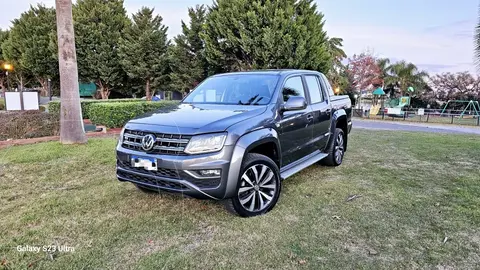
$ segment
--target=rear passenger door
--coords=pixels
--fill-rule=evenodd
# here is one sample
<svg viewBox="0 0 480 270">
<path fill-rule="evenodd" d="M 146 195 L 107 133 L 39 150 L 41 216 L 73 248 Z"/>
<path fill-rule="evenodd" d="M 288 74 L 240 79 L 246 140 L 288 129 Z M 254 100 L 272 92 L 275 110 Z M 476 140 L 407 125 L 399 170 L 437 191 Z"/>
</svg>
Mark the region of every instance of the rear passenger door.
<svg viewBox="0 0 480 270">
<path fill-rule="evenodd" d="M 315 149 L 322 150 L 326 147 L 329 138 L 330 132 L 331 106 L 328 102 L 328 99 L 325 91 L 320 77 L 316 75 L 312 74 L 313 75 L 305 75 L 304 77 L 305 83 L 307 87 L 310 98 L 310 104 L 312 111 L 313 117 L 313 121 L 312 138 Z"/>
</svg>

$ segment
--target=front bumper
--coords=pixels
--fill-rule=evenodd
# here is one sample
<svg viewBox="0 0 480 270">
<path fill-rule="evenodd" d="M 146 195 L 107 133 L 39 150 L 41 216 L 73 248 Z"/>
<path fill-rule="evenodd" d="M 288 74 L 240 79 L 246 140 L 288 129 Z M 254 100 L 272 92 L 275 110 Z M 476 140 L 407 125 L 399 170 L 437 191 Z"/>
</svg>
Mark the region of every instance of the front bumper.
<svg viewBox="0 0 480 270">
<path fill-rule="evenodd" d="M 117 153 L 117 178 L 121 181 L 127 181 L 154 190 L 158 189 L 173 192 L 181 193 L 192 197 L 204 199 L 222 199 L 226 197 L 228 179 L 233 177 L 231 173 L 239 170 L 237 161 L 231 164 L 232 157 L 234 153 L 234 146 L 225 145 L 221 151 L 213 153 L 194 155 L 156 155 L 124 148 L 119 144 L 116 151 Z M 130 166 L 131 155 L 141 156 L 155 158 L 157 161 L 158 170 L 155 172 L 146 170 L 142 168 L 135 168 Z M 220 177 L 214 178 L 203 178 L 195 177 L 194 171 L 208 169 L 221 169 Z M 232 165 L 234 170 L 230 170 Z"/>
</svg>

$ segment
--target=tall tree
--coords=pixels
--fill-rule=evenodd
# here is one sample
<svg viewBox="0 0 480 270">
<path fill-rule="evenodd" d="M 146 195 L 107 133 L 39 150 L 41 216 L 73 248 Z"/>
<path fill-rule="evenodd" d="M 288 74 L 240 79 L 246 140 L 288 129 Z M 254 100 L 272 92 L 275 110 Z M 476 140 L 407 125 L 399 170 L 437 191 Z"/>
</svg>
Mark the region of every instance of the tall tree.
<svg viewBox="0 0 480 270">
<path fill-rule="evenodd" d="M 170 75 L 172 89 L 182 92 L 190 90 L 207 77 L 210 69 L 205 57 L 205 45 L 200 33 L 203 33 L 207 12 L 204 5 L 198 5 L 194 8 L 189 8 L 188 11 L 190 19 L 189 25 L 182 21 L 182 33 L 174 38 L 175 45 L 171 47 L 171 65 L 172 72 Z"/>
<path fill-rule="evenodd" d="M 116 87 L 120 86 L 125 77 L 120 61 L 118 53 L 118 47 L 123 31 L 129 22 L 122 0 L 78 0 L 73 10 L 75 31 L 76 35 L 76 44 L 80 79 L 87 82 L 95 82 L 98 87 L 102 99 L 108 99 L 109 94 Z"/>
<path fill-rule="evenodd" d="M 323 28 L 324 24 L 323 14 L 317 11 L 317 7 L 312 0 L 286 0 L 282 1 L 260 0 L 216 0 L 211 7 L 206 20 L 205 32 L 201 35 L 205 41 L 205 51 L 208 62 L 220 71 L 229 71 L 271 68 L 295 68 L 317 70 L 326 73 L 331 66 L 331 57 L 328 51 L 326 33 Z"/>
<path fill-rule="evenodd" d="M 22 89 L 26 82 L 26 78 L 31 75 L 34 79 L 41 87 L 41 94 L 45 96 L 47 93 L 47 83 L 48 79 L 56 76 L 58 72 L 58 64 L 54 55 L 57 54 L 56 47 L 54 51 L 50 45 L 52 37 L 55 32 L 55 9 L 46 7 L 39 3 L 37 6 L 31 6 L 29 10 L 21 14 L 20 18 L 16 19 L 12 21 L 13 25 L 10 32 L 8 40 L 2 45 L 6 59 L 14 65 L 18 83 Z"/>
<path fill-rule="evenodd" d="M 165 76 L 167 64 L 167 49 L 168 45 L 167 32 L 168 27 L 162 25 L 162 16 L 153 16 L 154 9 L 143 7 L 135 14 L 133 14 L 133 24 L 125 29 L 124 36 L 120 41 L 118 54 L 123 68 L 130 78 L 135 79 L 139 79 L 144 83 L 146 96 L 147 100 L 151 100 L 152 96 L 151 88 L 158 85 Z"/>
<path fill-rule="evenodd" d="M 87 141 L 84 130 L 80 103 L 78 77 L 75 43 L 75 39 L 72 15 L 72 4 L 71 0 L 56 0 L 57 35 L 58 37 L 58 53 L 60 77 L 61 97 L 61 105 L 60 118 L 61 122 L 60 133 L 60 140 L 63 144 L 86 143 Z"/>
<path fill-rule="evenodd" d="M 399 87 L 400 94 L 403 96 L 409 87 L 413 87 L 417 92 L 423 89 L 425 84 L 425 78 L 429 75 L 423 71 L 419 71 L 417 67 L 413 63 L 409 63 L 405 61 L 400 61 L 390 66 L 389 71 L 389 77 L 388 81 L 393 83 Z"/>
</svg>

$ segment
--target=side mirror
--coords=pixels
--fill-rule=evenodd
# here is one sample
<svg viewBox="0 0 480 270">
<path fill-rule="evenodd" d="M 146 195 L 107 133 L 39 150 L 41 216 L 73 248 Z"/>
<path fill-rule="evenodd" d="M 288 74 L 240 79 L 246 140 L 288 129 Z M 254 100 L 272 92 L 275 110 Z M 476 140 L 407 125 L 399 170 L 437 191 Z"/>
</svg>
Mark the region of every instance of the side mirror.
<svg viewBox="0 0 480 270">
<path fill-rule="evenodd" d="M 302 110 L 306 108 L 307 106 L 307 104 L 305 98 L 300 96 L 291 96 L 284 105 L 283 107 L 283 111 L 289 111 Z"/>
</svg>

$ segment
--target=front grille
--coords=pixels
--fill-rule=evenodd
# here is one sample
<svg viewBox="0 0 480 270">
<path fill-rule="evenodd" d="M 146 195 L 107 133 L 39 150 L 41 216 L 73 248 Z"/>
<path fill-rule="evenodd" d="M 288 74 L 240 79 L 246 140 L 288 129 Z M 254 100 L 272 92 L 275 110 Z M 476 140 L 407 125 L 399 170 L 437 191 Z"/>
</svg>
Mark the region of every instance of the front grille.
<svg viewBox="0 0 480 270">
<path fill-rule="evenodd" d="M 159 187 L 167 188 L 172 189 L 179 191 L 183 191 L 188 190 L 188 188 L 182 184 L 168 181 L 153 179 L 155 178 L 146 177 L 131 173 L 121 171 L 117 171 L 118 176 L 124 178 L 138 182 L 153 185 Z"/>
<path fill-rule="evenodd" d="M 144 174 L 146 174 L 159 177 L 164 177 L 178 179 L 179 175 L 177 170 L 162 168 L 157 168 L 157 171 L 152 171 L 141 168 L 131 166 L 131 162 L 121 160 L 117 160 L 117 165 L 122 168 L 132 171 Z"/>
<path fill-rule="evenodd" d="M 177 155 L 186 155 L 185 151 L 184 153 L 185 148 L 192 136 L 192 135 L 167 134 L 163 133 L 156 133 L 143 131 L 129 130 L 128 129 L 124 131 L 122 147 L 138 151 L 147 152 L 142 149 L 142 139 L 144 135 L 151 134 L 156 137 L 156 141 L 152 150 L 151 150 L 146 153 L 154 154 Z"/>
</svg>

